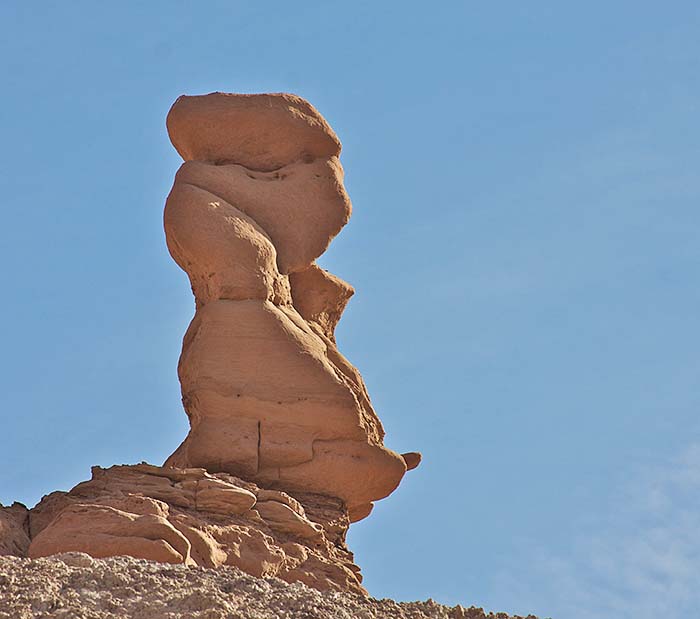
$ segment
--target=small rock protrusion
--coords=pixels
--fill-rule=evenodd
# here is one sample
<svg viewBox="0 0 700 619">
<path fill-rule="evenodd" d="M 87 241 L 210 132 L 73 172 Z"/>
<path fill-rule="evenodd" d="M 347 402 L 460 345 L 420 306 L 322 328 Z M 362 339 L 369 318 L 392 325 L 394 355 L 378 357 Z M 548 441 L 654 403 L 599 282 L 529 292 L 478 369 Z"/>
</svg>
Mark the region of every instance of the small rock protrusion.
<svg viewBox="0 0 700 619">
<path fill-rule="evenodd" d="M 419 452 L 409 452 L 401 454 L 406 464 L 407 471 L 415 469 L 421 463 L 422 459 L 422 454 Z"/>
</svg>

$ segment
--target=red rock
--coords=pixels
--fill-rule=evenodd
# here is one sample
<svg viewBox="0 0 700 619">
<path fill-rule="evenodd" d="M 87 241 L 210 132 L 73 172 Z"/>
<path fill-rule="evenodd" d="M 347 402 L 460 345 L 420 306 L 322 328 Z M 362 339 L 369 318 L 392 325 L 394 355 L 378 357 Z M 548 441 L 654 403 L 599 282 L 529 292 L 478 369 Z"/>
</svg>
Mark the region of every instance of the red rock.
<svg viewBox="0 0 700 619">
<path fill-rule="evenodd" d="M 340 142 L 323 118 L 309 103 L 293 95 L 213 95 L 179 98 L 167 118 L 172 142 L 185 160 L 166 202 L 164 224 L 168 248 L 176 263 L 188 274 L 196 302 L 196 313 L 185 335 L 178 370 L 190 433 L 162 468 L 148 464 L 93 469 L 91 479 L 66 492 L 52 492 L 30 511 L 18 504 L 0 510 L 0 554 L 36 557 L 75 552 L 97 558 L 124 555 L 161 562 L 212 567 L 233 565 L 253 575 L 302 582 L 317 588 L 364 593 L 359 571 L 344 543 L 349 524 L 369 516 L 374 502 L 393 493 L 406 472 L 420 464 L 420 453 L 399 454 L 384 446 L 384 430 L 358 370 L 338 351 L 333 333 L 354 288 L 314 263 L 349 219 L 351 208 L 339 160 Z"/>
<path fill-rule="evenodd" d="M 169 248 L 176 262 L 189 274 L 198 310 L 185 336 L 179 370 L 184 405 L 191 424 L 190 434 L 165 464 L 178 467 L 202 467 L 213 472 L 227 472 L 282 490 L 320 493 L 343 499 L 356 520 L 369 513 L 371 503 L 392 493 L 409 467 L 416 467 L 420 458 L 414 454 L 407 460 L 383 445 L 384 431 L 358 371 L 336 350 L 334 329 L 353 290 L 351 286 L 313 263 L 350 217 L 350 203 L 342 185 L 343 173 L 337 158 L 341 146 L 327 124 L 310 104 L 292 95 L 216 95 L 179 98 L 167 118 L 172 142 L 186 161 L 178 173 L 165 210 L 165 230 Z"/>
<path fill-rule="evenodd" d="M 307 323 L 315 323 L 327 338 L 335 343 L 334 332 L 337 324 L 349 300 L 354 293 L 353 287 L 327 271 L 320 268 L 316 264 L 312 265 L 303 271 L 290 274 L 291 293 L 294 307 Z"/>
<path fill-rule="evenodd" d="M 212 475 L 201 469 L 164 468 L 141 464 L 132 466 L 115 466 L 108 469 L 94 468 L 92 480 L 79 484 L 69 492 L 54 492 L 29 511 L 13 510 L 12 514 L 22 522 L 33 521 L 34 527 L 24 529 L 24 543 L 16 548 L 14 554 L 33 558 L 68 552 L 82 552 L 97 558 L 124 555 L 163 562 L 212 567 L 232 565 L 257 576 L 276 576 L 291 582 L 297 579 L 322 589 L 345 590 L 363 593 L 359 571 L 345 545 L 345 536 L 350 521 L 342 502 L 305 492 L 297 499 L 284 492 L 262 488 L 226 474 Z M 10 511 L 0 511 L 1 518 Z"/>
<path fill-rule="evenodd" d="M 81 551 L 97 558 L 120 555 L 126 555 L 168 563 L 190 563 L 190 543 L 164 516 L 153 514 L 137 514 L 101 504 L 75 503 L 64 508 L 52 522 L 31 542 L 28 554 L 30 559 L 70 551 Z"/>
<path fill-rule="evenodd" d="M 299 514 L 287 505 L 273 500 L 261 501 L 256 504 L 255 509 L 272 529 L 284 533 L 291 534 L 303 539 L 307 539 L 318 540 L 322 539 L 322 528 L 318 525 L 310 521 L 304 516 Z"/>
<path fill-rule="evenodd" d="M 199 305 L 218 299 L 239 300 L 254 299 L 288 301 L 290 296 L 288 279 L 280 274 L 277 268 L 277 252 L 267 234 L 246 214 L 208 191 L 185 183 L 176 183 L 168 197 L 164 215 L 164 223 L 169 251 L 179 266 L 188 273 L 195 296 Z"/>
<path fill-rule="evenodd" d="M 212 93 L 207 95 L 179 97 L 168 114 L 167 126 L 171 141 L 184 160 L 199 160 L 219 164 L 224 163 L 239 164 L 256 171 L 272 171 L 294 162 L 339 156 L 340 143 L 336 135 L 315 108 L 302 98 L 289 94 L 243 94 Z"/>
<path fill-rule="evenodd" d="M 0 555 L 25 556 L 30 543 L 29 530 L 29 512 L 25 506 L 19 503 L 14 503 L 12 506 L 4 507 L 0 504 Z"/>
<path fill-rule="evenodd" d="M 184 184 L 199 188 L 243 212 L 258 224 L 270 238 L 276 250 L 278 271 L 285 274 L 305 270 L 326 250 L 331 240 L 349 220 L 352 206 L 343 186 L 343 171 L 337 157 L 317 159 L 309 163 L 293 163 L 274 172 L 254 172 L 240 165 L 215 165 L 200 161 L 186 161 L 177 173 L 175 187 Z"/>
<path fill-rule="evenodd" d="M 415 452 L 409 452 L 401 454 L 406 464 L 407 470 L 412 470 L 416 468 L 420 464 L 422 457 L 421 453 Z"/>
</svg>

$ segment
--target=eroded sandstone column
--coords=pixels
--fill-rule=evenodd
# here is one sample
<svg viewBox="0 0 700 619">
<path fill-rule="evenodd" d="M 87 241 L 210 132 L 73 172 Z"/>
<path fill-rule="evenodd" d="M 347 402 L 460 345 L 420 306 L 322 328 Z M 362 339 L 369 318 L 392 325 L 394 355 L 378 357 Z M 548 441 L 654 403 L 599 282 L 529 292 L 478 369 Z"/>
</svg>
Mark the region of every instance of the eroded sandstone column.
<svg viewBox="0 0 700 619">
<path fill-rule="evenodd" d="M 263 485 L 291 491 L 319 493 L 343 499 L 354 522 L 368 515 L 373 501 L 386 497 L 396 488 L 407 469 L 416 467 L 421 457 L 415 453 L 400 455 L 383 446 L 384 429 L 371 404 L 359 372 L 337 350 L 333 331 L 354 289 L 314 263 L 350 218 L 351 204 L 344 188 L 339 139 L 318 112 L 307 101 L 290 94 L 241 95 L 214 93 L 209 95 L 180 97 L 169 112 L 167 124 L 171 141 L 184 160 L 166 204 L 164 220 L 168 249 L 179 266 L 189 275 L 197 310 L 185 336 L 178 369 L 184 405 L 192 427 L 186 439 L 167 461 L 166 466 L 204 468 L 211 472 L 227 472 Z"/>
</svg>

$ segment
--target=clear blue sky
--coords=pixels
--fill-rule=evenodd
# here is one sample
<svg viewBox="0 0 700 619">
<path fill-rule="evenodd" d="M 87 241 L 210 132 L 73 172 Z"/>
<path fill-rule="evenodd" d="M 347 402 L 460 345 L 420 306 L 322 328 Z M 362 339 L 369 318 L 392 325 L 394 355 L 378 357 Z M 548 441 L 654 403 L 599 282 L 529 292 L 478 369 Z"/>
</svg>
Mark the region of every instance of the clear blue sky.
<svg viewBox="0 0 700 619">
<path fill-rule="evenodd" d="M 337 331 L 340 348 L 361 369 L 394 450 L 422 450 L 425 461 L 370 518 L 352 527 L 349 539 L 372 595 L 459 603 L 567 619 L 688 617 L 700 606 L 700 213 L 700 5 L 696 2 L 317 2 L 156 1 L 107 3 L 6 0 L 0 5 L 0 156 L 1 234 L 0 501 L 34 504 L 43 494 L 87 479 L 91 464 L 162 462 L 187 432 L 175 369 L 182 336 L 194 311 L 189 285 L 166 251 L 161 221 L 163 204 L 179 162 L 163 125 L 170 105 L 181 93 L 290 91 L 309 98 L 340 135 L 353 217 L 321 262 L 358 289 Z"/>
</svg>

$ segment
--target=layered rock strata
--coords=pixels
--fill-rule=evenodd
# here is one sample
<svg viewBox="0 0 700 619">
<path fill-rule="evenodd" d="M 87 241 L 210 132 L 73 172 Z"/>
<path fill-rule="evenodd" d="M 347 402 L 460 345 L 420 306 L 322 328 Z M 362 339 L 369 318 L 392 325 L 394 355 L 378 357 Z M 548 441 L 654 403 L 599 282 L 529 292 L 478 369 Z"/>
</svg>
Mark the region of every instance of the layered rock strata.
<svg viewBox="0 0 700 619">
<path fill-rule="evenodd" d="M 30 511 L 18 504 L 0 510 L 0 554 L 36 558 L 72 551 L 85 552 L 96 558 L 124 555 L 161 562 L 209 567 L 234 566 L 258 577 L 278 577 L 289 582 L 300 581 L 319 590 L 338 590 L 364 593 L 360 572 L 345 544 L 345 536 L 349 523 L 347 512 L 339 499 L 307 493 L 293 497 L 285 492 L 263 488 L 225 473 L 211 474 L 202 469 L 164 468 L 145 464 L 94 469 L 91 480 L 79 484 L 69 492 L 52 492 Z"/>
<path fill-rule="evenodd" d="M 172 142 L 185 161 L 178 172 L 165 209 L 164 220 L 168 249 L 179 266 L 188 274 L 196 301 L 196 314 L 184 338 L 179 367 L 183 403 L 191 424 L 190 434 L 165 465 L 231 473 L 267 486 L 288 490 L 313 492 L 339 498 L 347 505 L 352 522 L 369 515 L 373 503 L 394 491 L 406 471 L 419 463 L 419 454 L 400 455 L 383 446 L 384 429 L 372 406 L 360 374 L 337 349 L 333 331 L 353 290 L 351 286 L 314 264 L 349 218 L 352 206 L 344 189 L 338 137 L 311 104 L 293 95 L 211 95 L 179 98 L 169 113 L 167 125 Z"/>
<path fill-rule="evenodd" d="M 50 618 L 55 619 L 156 619 L 272 619 L 538 619 L 531 615 L 526 618 L 499 613 L 484 612 L 482 608 L 458 606 L 446 607 L 430 599 L 423 602 L 400 602 L 332 591 L 321 592 L 299 584 L 290 585 L 277 579 L 256 578 L 231 567 L 215 569 L 158 564 L 126 557 L 95 559 L 81 553 L 72 552 L 34 560 L 0 556 L 0 619 Z"/>
</svg>

